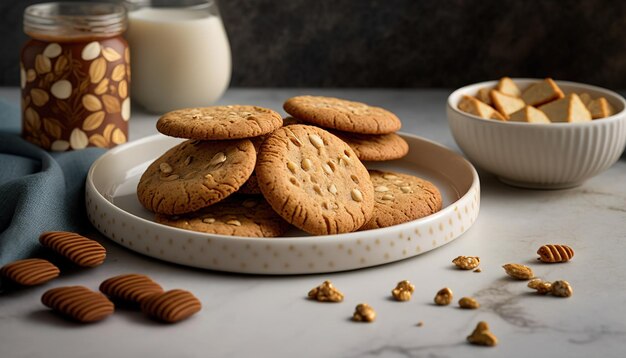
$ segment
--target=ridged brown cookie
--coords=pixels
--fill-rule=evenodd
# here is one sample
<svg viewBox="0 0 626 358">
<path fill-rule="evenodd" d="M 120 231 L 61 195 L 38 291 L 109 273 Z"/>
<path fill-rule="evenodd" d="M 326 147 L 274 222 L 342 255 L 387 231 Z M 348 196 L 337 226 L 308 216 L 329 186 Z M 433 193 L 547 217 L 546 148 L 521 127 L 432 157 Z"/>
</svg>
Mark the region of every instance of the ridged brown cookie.
<svg viewBox="0 0 626 358">
<path fill-rule="evenodd" d="M 265 140 L 259 153 L 256 170 L 260 189 L 272 208 L 288 222 L 309 233 L 318 235 L 343 233 L 356 230 L 371 218 L 373 207 L 373 187 L 367 170 L 350 147 L 338 138 L 321 128 L 303 125 L 291 125 L 277 130 Z"/>
<path fill-rule="evenodd" d="M 114 312 L 114 307 L 113 303 L 100 293 L 92 291 L 86 287 L 80 286 L 68 286 L 64 287 L 56 287 L 45 292 L 41 299 L 43 304 L 64 315 L 74 319 L 80 322 L 87 323 L 98 321 L 107 317 Z"/>
<path fill-rule="evenodd" d="M 213 140 L 236 139 L 253 137 L 269 133 L 282 126 L 282 117 L 274 111 L 269 109 L 255 106 L 239 105 L 180 109 L 166 113 L 157 121 L 157 130 L 166 135 L 184 138 L 202 140 Z"/>
<path fill-rule="evenodd" d="M 373 134 L 385 134 L 398 131 L 401 127 L 401 123 L 398 117 L 392 113 L 382 108 L 370 106 L 363 103 L 350 101 L 331 97 L 311 96 L 299 96 L 288 99 L 282 107 L 292 116 L 300 120 L 327 128 L 331 128 L 352 133 Z"/>
<path fill-rule="evenodd" d="M 201 302 L 190 292 L 179 289 L 175 289 L 151 296 L 142 302 L 141 307 L 142 311 L 148 315 L 164 322 L 173 323 L 183 320 L 200 311 L 202 307 Z"/>
<path fill-rule="evenodd" d="M 85 237 L 77 233 L 61 231 L 52 231 L 42 233 L 39 238 L 40 243 L 65 257 L 77 265 L 83 267 L 95 267 L 100 265 L 106 260 L 106 249 L 96 241 Z"/>
<path fill-rule="evenodd" d="M 156 215 L 156 221 L 163 224 L 188 230 L 224 235 L 252 237 L 274 237 L 282 235 L 289 228 L 289 224 L 282 219 L 270 206 L 263 197 L 259 196 L 232 196 L 218 203 L 192 213 L 176 216 Z"/>
<path fill-rule="evenodd" d="M 25 286 L 33 286 L 45 283 L 59 276 L 60 272 L 59 268 L 46 260 L 40 259 L 25 259 L 12 262 L 3 266 L 0 270 L 0 275 L 7 278 L 16 283 Z"/>
<path fill-rule="evenodd" d="M 386 227 L 399 224 L 420 218 L 434 213 L 440 210 L 442 206 L 442 198 L 440 192 L 432 183 L 417 177 L 405 174 L 389 172 L 384 172 L 376 170 L 371 170 L 370 173 L 371 180 L 374 186 L 375 197 L 374 212 L 372 218 L 360 230 L 365 230 Z"/>
<path fill-rule="evenodd" d="M 256 153 L 252 142 L 247 139 L 230 141 L 202 141 L 188 140 L 172 148 L 151 164 L 142 176 L 137 187 L 137 193 L 140 203 L 149 210 L 158 213 L 173 215 L 192 212 L 220 201 L 237 190 L 251 176 L 256 160 Z"/>
<path fill-rule="evenodd" d="M 384 161 L 398 159 L 403 157 L 408 153 L 409 149 L 408 143 L 401 137 L 394 133 L 379 135 L 370 135 L 336 131 L 331 132 L 349 145 L 353 149 L 360 160 L 365 161 Z"/>
<path fill-rule="evenodd" d="M 102 282 L 99 287 L 100 291 L 115 301 L 122 301 L 128 303 L 140 304 L 144 300 L 152 295 L 162 293 L 163 291 L 162 287 L 148 276 L 140 274 L 124 274 L 122 275 L 114 276 Z"/>
</svg>

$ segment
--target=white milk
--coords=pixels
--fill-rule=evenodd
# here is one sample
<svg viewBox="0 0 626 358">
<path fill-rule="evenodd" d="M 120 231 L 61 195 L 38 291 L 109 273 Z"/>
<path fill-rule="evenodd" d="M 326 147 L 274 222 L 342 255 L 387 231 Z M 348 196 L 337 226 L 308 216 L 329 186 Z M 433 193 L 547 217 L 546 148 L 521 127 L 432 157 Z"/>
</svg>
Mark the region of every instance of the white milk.
<svg viewBox="0 0 626 358">
<path fill-rule="evenodd" d="M 139 103 L 149 110 L 160 113 L 184 107 L 207 106 L 219 99 L 229 84 L 231 73 L 231 59 L 230 48 L 221 18 L 204 11 L 181 9 L 143 8 L 129 13 L 129 26 L 126 36 L 130 46 L 132 75 L 131 86 L 133 100 Z"/>
</svg>

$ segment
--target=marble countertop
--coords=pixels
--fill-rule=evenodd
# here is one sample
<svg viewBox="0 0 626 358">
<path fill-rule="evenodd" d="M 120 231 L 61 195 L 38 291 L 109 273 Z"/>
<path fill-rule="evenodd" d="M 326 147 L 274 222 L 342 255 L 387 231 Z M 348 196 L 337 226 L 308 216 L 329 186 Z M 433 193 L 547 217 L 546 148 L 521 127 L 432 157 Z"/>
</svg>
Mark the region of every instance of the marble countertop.
<svg viewBox="0 0 626 358">
<path fill-rule="evenodd" d="M 461 237 L 431 252 L 399 262 L 361 270 L 329 274 L 290 276 L 264 276 L 232 274 L 192 269 L 162 262 L 129 251 L 104 238 L 100 239 L 108 251 L 108 259 L 102 266 L 64 276 L 42 287 L 11 293 L 0 298 L 0 344 L 2 357 L 246 357 L 457 357 L 461 356 L 510 357 L 543 356 L 548 357 L 619 357 L 626 347 L 626 157 L 622 157 L 612 168 L 576 188 L 556 191 L 523 190 L 504 185 L 487 173 L 480 172 L 482 191 L 480 215 L 471 229 Z M 90 325 L 73 324 L 52 314 L 40 303 L 41 294 L 52 286 L 79 284 L 96 289 L 99 283 L 110 276 L 131 272 L 146 273 L 168 288 L 180 287 L 192 291 L 203 303 L 202 311 L 190 319 L 174 325 L 157 324 L 136 311 L 120 310 L 104 321 Z M 255 104 L 280 110 L 284 98 L 303 93 L 344 97 L 383 106 L 395 112 L 403 121 L 403 131 L 432 139 L 458 151 L 447 127 L 445 104 L 448 90 L 318 90 L 294 89 L 230 89 L 219 104 Z M 536 295 L 523 283 L 507 279 L 501 266 L 511 262 L 531 265 L 537 276 L 550 280 L 567 279 L 575 291 L 568 299 Z M 536 250 L 545 243 L 565 243 L 575 249 L 575 258 L 567 264 L 544 265 L 536 261 Z M 329 278 L 345 295 L 344 303 L 322 304 L 305 299 L 308 290 Z M 500 342 L 494 349 L 467 345 L 465 338 L 480 320 L 487 321 Z M 157 133 L 154 126 L 157 117 L 135 109 L 130 124 L 130 140 Z M 390 300 L 390 292 L 397 282 L 406 279 L 414 283 L 416 290 L 411 301 L 401 303 Z M 350 321 L 355 305 L 367 301 L 377 312 L 378 318 L 371 325 Z M 480 256 L 482 273 L 459 271 L 450 262 L 458 255 Z M 455 293 L 454 304 L 443 308 L 432 304 L 435 292 L 449 286 Z M 473 296 L 482 304 L 479 310 L 460 310 L 455 302 L 462 296 Z M 0 89 L 0 96 L 19 104 L 17 89 Z"/>
</svg>

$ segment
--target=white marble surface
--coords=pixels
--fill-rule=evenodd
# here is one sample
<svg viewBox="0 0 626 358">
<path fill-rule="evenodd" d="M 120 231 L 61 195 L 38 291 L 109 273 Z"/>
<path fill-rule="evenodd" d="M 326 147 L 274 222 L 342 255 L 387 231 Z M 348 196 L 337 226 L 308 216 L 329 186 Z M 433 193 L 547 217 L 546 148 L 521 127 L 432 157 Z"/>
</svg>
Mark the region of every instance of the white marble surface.
<svg viewBox="0 0 626 358">
<path fill-rule="evenodd" d="M 482 189 L 481 213 L 475 225 L 462 237 L 429 253 L 389 265 L 342 273 L 286 277 L 239 275 L 191 269 L 161 262 L 130 252 L 103 238 L 109 257 L 101 267 L 64 276 L 44 286 L 0 296 L 0 357 L 246 357 L 457 357 L 464 356 L 509 357 L 543 356 L 548 357 L 621 357 L 626 346 L 626 161 L 623 156 L 612 168 L 577 188 L 557 191 L 537 191 L 516 189 L 500 183 L 487 173 L 481 173 Z M 103 279 L 127 272 L 145 272 L 167 288 L 185 288 L 195 293 L 205 306 L 200 313 L 188 320 L 175 325 L 156 324 L 134 311 L 120 310 L 103 322 L 85 326 L 65 321 L 50 313 L 40 302 L 41 293 L 53 286 L 79 284 L 95 289 Z M 283 99 L 296 94 L 307 93 L 346 97 L 383 106 L 397 113 L 403 121 L 405 130 L 457 149 L 447 128 L 444 106 L 448 91 L 439 90 L 277 90 L 233 89 L 219 103 L 251 103 L 280 110 Z M 566 279 L 573 285 L 574 295 L 567 299 L 537 296 L 527 289 L 525 283 L 508 280 L 500 266 L 511 261 L 531 265 L 538 276 L 551 280 Z M 537 247 L 546 243 L 564 243 L 574 247 L 575 259 L 567 264 L 547 265 L 535 261 Z M 321 304 L 304 299 L 308 290 L 326 279 L 332 280 L 346 295 L 345 302 L 337 304 Z M 486 320 L 501 342 L 496 348 L 475 347 L 466 343 L 465 338 L 480 320 Z M 155 116 L 143 114 L 135 108 L 130 139 L 135 139 L 154 133 Z M 390 291 L 397 281 L 409 279 L 417 286 L 412 301 L 401 303 L 390 300 Z M 379 318 L 372 324 L 353 323 L 349 319 L 356 304 L 366 301 L 376 309 Z M 458 255 L 476 255 L 481 257 L 482 273 L 458 271 L 449 262 Z M 436 307 L 432 302 L 435 292 L 446 285 L 455 293 L 455 303 L 447 307 Z M 456 301 L 462 296 L 475 296 L 483 306 L 477 310 L 460 310 Z M 17 103 L 17 90 L 1 89 L 0 96 Z"/>
</svg>

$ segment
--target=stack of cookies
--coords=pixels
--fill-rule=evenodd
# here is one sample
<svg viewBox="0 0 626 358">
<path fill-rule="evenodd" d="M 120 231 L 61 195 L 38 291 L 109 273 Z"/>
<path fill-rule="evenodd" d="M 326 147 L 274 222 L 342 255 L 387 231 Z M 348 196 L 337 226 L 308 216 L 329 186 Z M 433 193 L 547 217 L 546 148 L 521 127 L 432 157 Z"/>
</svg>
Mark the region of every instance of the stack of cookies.
<svg viewBox="0 0 626 358">
<path fill-rule="evenodd" d="M 362 103 L 335 98 L 316 96 L 299 96 L 288 99 L 284 104 L 284 110 L 293 117 L 286 119 L 287 123 L 305 123 L 326 129 L 347 143 L 355 152 L 361 161 L 382 161 L 398 159 L 403 157 L 408 153 L 409 147 L 406 141 L 396 133 L 401 127 L 401 123 L 398 117 L 392 113 L 380 107 L 375 107 Z"/>
<path fill-rule="evenodd" d="M 185 229 L 225 235 L 263 237 L 279 236 L 289 228 L 288 223 L 275 213 L 261 196 L 249 197 L 234 195 L 250 177 L 255 167 L 257 154 L 252 140 L 272 132 L 282 126 L 282 117 L 270 109 L 252 106 L 219 106 L 214 107 L 182 109 L 164 114 L 157 123 L 157 128 L 162 134 L 189 139 L 169 150 L 150 165 L 142 176 L 137 188 L 138 199 L 143 206 L 156 214 L 156 221 L 168 225 Z"/>
<path fill-rule="evenodd" d="M 224 235 L 262 237 L 280 236 L 292 225 L 314 235 L 335 234 L 394 225 L 431 214 L 441 209 L 441 195 L 434 185 L 419 178 L 403 174 L 367 170 L 361 160 L 390 160 L 402 157 L 408 152 L 408 144 L 395 133 L 400 127 L 399 118 L 384 109 L 333 98 L 304 96 L 289 99 L 285 104 L 285 110 L 294 117 L 283 122 L 279 114 L 269 109 L 251 106 L 225 106 L 184 109 L 167 113 L 158 120 L 157 128 L 162 134 L 189 139 L 168 151 L 149 166 L 141 178 L 137 190 L 139 200 L 144 207 L 156 213 L 156 222 L 185 229 Z"/>
<path fill-rule="evenodd" d="M 292 116 L 287 122 L 304 123 L 320 127 L 332 133 L 351 147 L 360 161 L 387 161 L 402 158 L 408 153 L 409 147 L 406 141 L 396 133 L 401 127 L 401 122 L 396 115 L 387 110 L 362 103 L 335 98 L 315 96 L 299 96 L 288 99 L 284 104 L 284 110 Z M 372 215 L 359 230 L 367 230 L 395 225 L 429 215 L 441 209 L 442 199 L 440 192 L 432 183 L 414 176 L 397 173 L 370 170 L 369 174 L 374 188 L 374 209 Z"/>
</svg>

